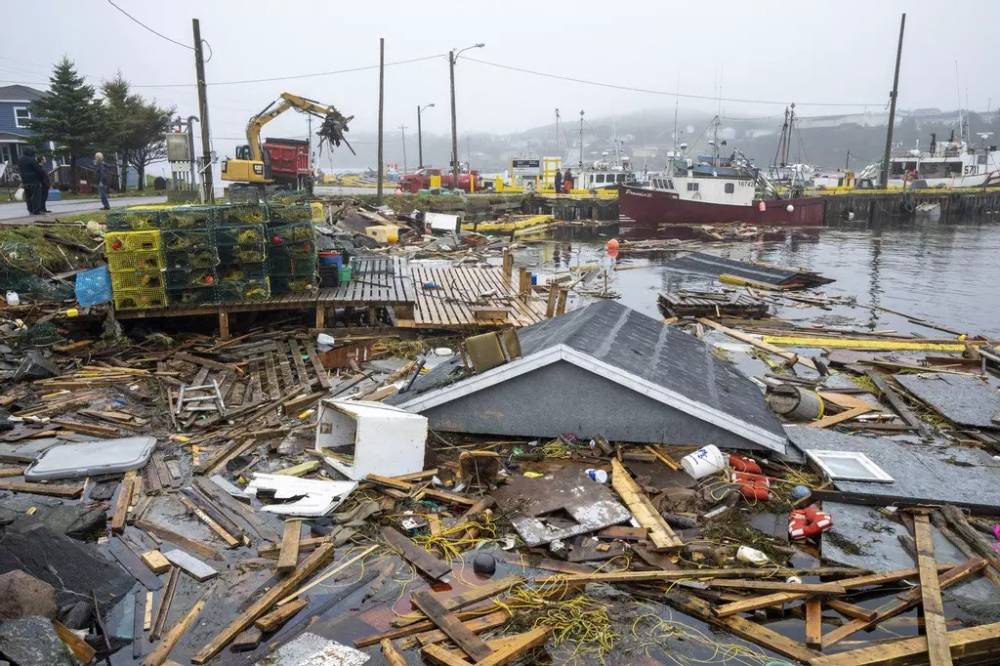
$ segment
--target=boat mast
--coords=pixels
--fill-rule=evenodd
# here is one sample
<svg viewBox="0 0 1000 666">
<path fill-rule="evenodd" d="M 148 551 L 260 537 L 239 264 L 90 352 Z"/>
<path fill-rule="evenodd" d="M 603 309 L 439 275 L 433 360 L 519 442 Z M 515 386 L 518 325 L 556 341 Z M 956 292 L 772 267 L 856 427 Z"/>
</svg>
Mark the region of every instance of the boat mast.
<svg viewBox="0 0 1000 666">
<path fill-rule="evenodd" d="M 578 166 L 581 170 L 583 167 L 583 133 L 584 111 L 582 110 L 580 111 L 579 132 L 579 159 Z"/>
<path fill-rule="evenodd" d="M 880 176 L 880 187 L 885 190 L 888 186 L 888 179 L 890 167 L 891 151 L 898 87 L 899 74 L 904 34 L 906 14 L 902 13 L 901 19 L 896 57 L 893 86 L 890 96 L 890 105 L 886 141 L 884 155 Z"/>
</svg>

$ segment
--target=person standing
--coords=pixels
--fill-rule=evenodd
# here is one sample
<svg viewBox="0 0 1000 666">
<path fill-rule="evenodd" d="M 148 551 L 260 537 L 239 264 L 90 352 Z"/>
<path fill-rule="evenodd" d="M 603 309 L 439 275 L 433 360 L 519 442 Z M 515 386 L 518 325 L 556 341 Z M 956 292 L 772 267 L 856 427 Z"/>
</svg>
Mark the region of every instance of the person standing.
<svg viewBox="0 0 1000 666">
<path fill-rule="evenodd" d="M 562 188 L 563 180 L 563 176 L 560 170 L 558 168 L 554 176 L 554 189 L 556 193 L 560 193 Z"/>
<path fill-rule="evenodd" d="M 38 202 L 37 191 L 41 188 L 44 170 L 40 168 L 37 162 L 34 147 L 26 146 L 23 151 L 18 161 L 18 167 L 24 194 L 24 199 L 29 214 L 33 215 L 42 213 L 36 207 Z"/>
<path fill-rule="evenodd" d="M 36 190 L 36 195 L 35 210 L 41 214 L 47 214 L 51 212 L 47 210 L 47 202 L 48 196 L 51 186 L 50 176 L 45 166 L 46 162 L 44 155 L 38 155 L 36 162 L 40 170 L 41 182 L 39 186 Z"/>
<path fill-rule="evenodd" d="M 104 161 L 103 153 L 97 152 L 95 155 L 95 171 L 97 184 L 103 210 L 110 210 L 107 193 L 107 167 Z"/>
<path fill-rule="evenodd" d="M 568 168 L 564 176 L 563 181 L 563 193 L 570 193 L 573 188 L 573 177 L 571 169 Z"/>
</svg>

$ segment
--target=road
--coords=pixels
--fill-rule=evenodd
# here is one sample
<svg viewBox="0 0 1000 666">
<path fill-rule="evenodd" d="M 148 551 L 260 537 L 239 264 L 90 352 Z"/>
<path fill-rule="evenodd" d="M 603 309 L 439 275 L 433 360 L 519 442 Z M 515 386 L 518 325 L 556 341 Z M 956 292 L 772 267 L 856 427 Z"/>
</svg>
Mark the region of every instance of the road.
<svg viewBox="0 0 1000 666">
<path fill-rule="evenodd" d="M 100 209 L 101 205 L 100 200 L 96 199 L 75 199 L 60 201 L 49 201 L 47 205 L 52 215 L 27 217 L 26 205 L 22 202 L 0 203 L 0 223 L 29 223 L 33 220 L 52 220 L 60 215 Z M 146 196 L 142 197 L 126 197 L 109 199 L 112 207 L 117 208 L 131 205 L 144 204 L 158 204 L 166 201 L 166 196 Z"/>
</svg>

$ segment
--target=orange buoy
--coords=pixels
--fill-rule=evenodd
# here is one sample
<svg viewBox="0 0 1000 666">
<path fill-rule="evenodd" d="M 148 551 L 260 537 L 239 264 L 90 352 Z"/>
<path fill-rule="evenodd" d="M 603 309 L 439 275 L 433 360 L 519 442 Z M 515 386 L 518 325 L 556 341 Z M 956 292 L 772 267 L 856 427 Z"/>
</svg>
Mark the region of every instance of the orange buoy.
<svg viewBox="0 0 1000 666">
<path fill-rule="evenodd" d="M 608 241 L 606 245 L 606 250 L 609 257 L 615 258 L 618 256 L 619 250 L 619 243 L 617 239 L 612 238 Z"/>
</svg>

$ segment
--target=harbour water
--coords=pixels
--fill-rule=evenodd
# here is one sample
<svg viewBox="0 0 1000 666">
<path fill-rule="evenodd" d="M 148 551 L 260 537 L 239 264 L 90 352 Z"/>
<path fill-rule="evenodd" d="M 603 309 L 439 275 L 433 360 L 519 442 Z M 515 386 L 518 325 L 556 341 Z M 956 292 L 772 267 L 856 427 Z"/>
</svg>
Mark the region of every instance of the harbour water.
<svg viewBox="0 0 1000 666">
<path fill-rule="evenodd" d="M 701 250 L 734 259 L 808 268 L 836 281 L 820 289 L 824 295 L 855 297 L 859 305 L 877 305 L 964 332 L 1000 339 L 1000 223 L 971 221 L 955 223 L 914 222 L 903 225 L 860 225 L 825 229 L 806 235 L 792 231 L 770 240 L 708 244 Z M 620 302 L 652 316 L 659 316 L 655 297 L 659 291 L 679 288 L 706 289 L 719 286 L 713 276 L 670 269 L 670 256 L 655 259 L 621 258 L 609 286 L 621 294 Z M 553 242 L 532 246 L 524 259 L 542 273 L 564 271 L 572 266 L 599 261 L 604 252 L 602 243 Z M 859 307 L 848 309 L 849 315 L 838 308 L 835 314 L 852 318 L 854 325 L 872 330 L 892 330 L 914 332 L 927 337 L 939 337 L 947 334 L 912 325 L 907 318 Z M 801 308 L 799 312 L 782 312 L 784 318 L 803 320 L 835 316 L 819 308 Z"/>
</svg>

